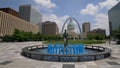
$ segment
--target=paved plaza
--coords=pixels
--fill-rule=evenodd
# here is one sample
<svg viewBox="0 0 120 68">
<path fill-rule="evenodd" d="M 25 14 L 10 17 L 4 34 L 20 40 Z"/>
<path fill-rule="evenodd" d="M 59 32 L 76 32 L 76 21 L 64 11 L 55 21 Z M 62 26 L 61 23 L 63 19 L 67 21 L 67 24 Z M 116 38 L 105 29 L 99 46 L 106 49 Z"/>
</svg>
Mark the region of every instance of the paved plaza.
<svg viewBox="0 0 120 68">
<path fill-rule="evenodd" d="M 41 61 L 37 60 L 29 59 L 25 57 L 21 56 L 21 49 L 27 46 L 38 45 L 43 43 L 41 42 L 18 42 L 10 43 L 0 42 L 0 68 L 120 68 L 120 45 L 117 45 L 113 42 L 112 41 L 110 46 L 109 47 L 108 43 L 102 44 L 96 44 L 97 46 L 101 46 L 105 47 L 110 48 L 112 49 L 112 53 L 111 57 L 104 59 L 94 61 L 84 62 L 55 62 Z"/>
</svg>

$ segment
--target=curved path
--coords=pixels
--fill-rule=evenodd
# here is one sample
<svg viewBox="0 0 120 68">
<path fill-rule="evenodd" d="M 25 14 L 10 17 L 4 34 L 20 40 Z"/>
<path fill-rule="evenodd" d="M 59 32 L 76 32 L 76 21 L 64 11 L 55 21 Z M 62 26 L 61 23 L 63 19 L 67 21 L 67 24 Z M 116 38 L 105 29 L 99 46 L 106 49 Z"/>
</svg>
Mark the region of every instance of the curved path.
<svg viewBox="0 0 120 68">
<path fill-rule="evenodd" d="M 109 47 L 108 43 L 103 44 L 99 44 L 99 46 L 107 47 L 112 49 L 112 56 L 108 58 L 95 61 L 83 62 L 56 62 L 40 61 L 34 60 L 26 58 L 20 55 L 21 51 L 21 50 L 23 47 L 35 45 L 42 44 L 42 42 L 20 42 L 10 43 L 6 43 L 0 42 L 0 68 L 119 68 L 120 66 L 120 45 L 117 45 L 113 43 L 115 42 L 111 42 L 111 44 Z M 95 43 L 94 45 L 96 45 Z"/>
</svg>

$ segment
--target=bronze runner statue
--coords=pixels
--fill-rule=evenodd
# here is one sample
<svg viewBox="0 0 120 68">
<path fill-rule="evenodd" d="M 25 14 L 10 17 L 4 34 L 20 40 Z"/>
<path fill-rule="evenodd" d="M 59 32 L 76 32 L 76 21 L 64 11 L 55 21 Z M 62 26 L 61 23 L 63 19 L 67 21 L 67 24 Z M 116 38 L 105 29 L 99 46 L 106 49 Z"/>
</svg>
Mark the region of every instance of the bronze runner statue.
<svg viewBox="0 0 120 68">
<path fill-rule="evenodd" d="M 68 44 L 68 32 L 67 34 L 66 29 L 64 33 L 63 32 L 64 44 L 64 52 L 66 52 L 66 48 Z"/>
</svg>

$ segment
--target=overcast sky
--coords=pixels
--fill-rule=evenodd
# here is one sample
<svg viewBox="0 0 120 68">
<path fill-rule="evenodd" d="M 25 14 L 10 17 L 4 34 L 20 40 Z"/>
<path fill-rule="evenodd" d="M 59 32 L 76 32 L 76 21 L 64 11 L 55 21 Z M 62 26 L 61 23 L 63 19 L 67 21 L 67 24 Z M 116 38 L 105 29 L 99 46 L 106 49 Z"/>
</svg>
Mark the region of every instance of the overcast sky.
<svg viewBox="0 0 120 68">
<path fill-rule="evenodd" d="M 118 0 L 0 0 L 0 7 L 10 7 L 16 10 L 17 11 L 19 11 L 19 5 L 28 4 L 32 4 L 42 15 L 43 13 L 43 21 L 49 21 L 47 20 L 54 21 L 58 24 L 58 25 L 60 32 L 62 27 L 62 26 L 66 19 L 66 18 L 71 17 L 72 17 L 76 18 L 79 22 L 79 23 L 82 27 L 82 23 L 86 21 L 90 22 L 91 24 L 91 29 L 100 28 L 105 29 L 107 30 L 107 34 L 109 34 L 108 19 L 108 10 L 110 9 L 120 1 Z M 76 29 L 77 33 L 78 31 L 78 29 Z M 78 28 L 77 25 L 75 26 Z"/>
</svg>

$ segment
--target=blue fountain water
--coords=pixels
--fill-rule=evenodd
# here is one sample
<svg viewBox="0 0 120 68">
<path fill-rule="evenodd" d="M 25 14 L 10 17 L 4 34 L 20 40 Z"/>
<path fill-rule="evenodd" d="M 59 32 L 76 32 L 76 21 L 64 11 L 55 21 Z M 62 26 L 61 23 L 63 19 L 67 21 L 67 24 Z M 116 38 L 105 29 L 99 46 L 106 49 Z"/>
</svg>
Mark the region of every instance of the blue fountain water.
<svg viewBox="0 0 120 68">
<path fill-rule="evenodd" d="M 84 44 L 77 44 L 69 45 L 66 47 L 63 46 L 65 45 L 57 44 L 49 44 L 47 49 L 47 53 L 50 54 L 84 54 L 85 52 Z"/>
</svg>

